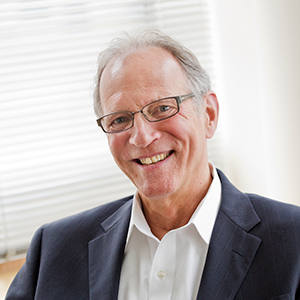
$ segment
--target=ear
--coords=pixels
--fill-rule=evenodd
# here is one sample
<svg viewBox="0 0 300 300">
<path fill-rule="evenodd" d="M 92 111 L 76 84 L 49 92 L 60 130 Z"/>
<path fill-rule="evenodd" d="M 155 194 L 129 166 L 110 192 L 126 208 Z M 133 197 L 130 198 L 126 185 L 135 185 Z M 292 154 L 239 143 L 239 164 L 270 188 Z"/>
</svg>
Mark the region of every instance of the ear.
<svg viewBox="0 0 300 300">
<path fill-rule="evenodd" d="M 205 112 L 205 114 L 207 118 L 207 122 L 206 127 L 207 125 L 206 138 L 208 139 L 212 138 L 217 128 L 219 113 L 219 105 L 217 97 L 214 92 L 210 91 L 204 96 L 203 102 L 204 101 L 205 108 L 204 106 Z"/>
</svg>

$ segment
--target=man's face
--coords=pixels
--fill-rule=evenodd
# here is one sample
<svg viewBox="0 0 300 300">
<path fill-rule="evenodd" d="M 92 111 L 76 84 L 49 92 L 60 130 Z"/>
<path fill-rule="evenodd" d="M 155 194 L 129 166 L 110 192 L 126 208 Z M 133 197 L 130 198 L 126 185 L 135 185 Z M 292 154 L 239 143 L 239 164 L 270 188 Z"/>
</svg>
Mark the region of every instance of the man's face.
<svg viewBox="0 0 300 300">
<path fill-rule="evenodd" d="M 107 135 L 110 150 L 118 166 L 136 186 L 142 199 L 158 199 L 172 195 L 182 196 L 189 192 L 197 185 L 201 184 L 203 177 L 208 175 L 207 148 L 206 138 L 213 136 L 209 130 L 209 118 L 205 110 L 200 115 L 196 115 L 191 98 L 182 103 L 178 114 L 168 119 L 159 122 L 149 123 L 140 112 L 134 115 L 134 127 L 126 131 Z M 101 78 L 100 87 L 101 104 L 104 114 L 120 111 L 128 111 L 135 112 L 141 110 L 147 103 L 166 97 L 188 94 L 186 77 L 183 70 L 172 54 L 161 48 L 147 48 L 138 50 L 128 56 L 113 59 L 105 68 Z M 158 162 L 149 164 L 149 158 L 154 161 L 154 157 L 162 159 Z"/>
</svg>

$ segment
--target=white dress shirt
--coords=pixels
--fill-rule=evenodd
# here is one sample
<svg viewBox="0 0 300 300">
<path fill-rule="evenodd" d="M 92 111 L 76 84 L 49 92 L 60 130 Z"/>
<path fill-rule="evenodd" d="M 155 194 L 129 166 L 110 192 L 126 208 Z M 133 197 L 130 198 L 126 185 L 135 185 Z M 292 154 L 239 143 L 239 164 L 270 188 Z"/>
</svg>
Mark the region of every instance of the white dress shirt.
<svg viewBox="0 0 300 300">
<path fill-rule="evenodd" d="M 181 300 L 183 299 L 192 300 L 196 299 L 204 266 L 209 243 L 221 200 L 221 183 L 214 166 L 210 165 L 213 178 L 211 185 L 206 195 L 197 208 L 188 223 L 182 227 L 169 232 L 160 240 L 153 235 L 145 219 L 142 211 L 138 194 L 134 197 L 131 217 L 121 274 L 118 300 Z"/>
</svg>

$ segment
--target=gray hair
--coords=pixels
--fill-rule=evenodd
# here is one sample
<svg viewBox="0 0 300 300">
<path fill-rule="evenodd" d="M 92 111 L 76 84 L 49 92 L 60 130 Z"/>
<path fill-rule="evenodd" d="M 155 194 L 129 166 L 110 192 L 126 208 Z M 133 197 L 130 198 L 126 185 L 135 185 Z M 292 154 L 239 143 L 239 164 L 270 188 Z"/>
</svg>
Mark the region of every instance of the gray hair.
<svg viewBox="0 0 300 300">
<path fill-rule="evenodd" d="M 187 77 L 188 87 L 196 96 L 193 99 L 195 109 L 198 113 L 201 111 L 202 103 L 202 97 L 211 89 L 210 79 L 207 73 L 201 66 L 194 53 L 193 53 L 183 45 L 177 41 L 161 32 L 158 30 L 147 30 L 135 35 L 131 35 L 126 33 L 121 37 L 112 40 L 108 47 L 99 54 L 98 61 L 98 69 L 95 78 L 94 101 L 94 108 L 96 115 L 100 117 L 102 114 L 101 102 L 99 89 L 101 76 L 104 69 L 113 57 L 129 54 L 141 48 L 154 47 L 158 47 L 166 50 L 173 54 L 183 69 Z"/>
</svg>

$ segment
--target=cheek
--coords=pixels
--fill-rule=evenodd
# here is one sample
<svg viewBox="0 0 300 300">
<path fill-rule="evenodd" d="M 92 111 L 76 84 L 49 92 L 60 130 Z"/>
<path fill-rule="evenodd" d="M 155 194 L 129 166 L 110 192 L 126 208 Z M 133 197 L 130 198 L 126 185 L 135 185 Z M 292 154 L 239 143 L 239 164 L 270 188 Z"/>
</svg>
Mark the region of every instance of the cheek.
<svg viewBox="0 0 300 300">
<path fill-rule="evenodd" d="M 115 138 L 115 136 L 111 135 L 113 136 L 108 136 L 108 144 L 111 152 L 115 160 L 117 160 L 121 153 L 122 153 L 122 149 L 124 149 L 124 145 L 122 145 L 122 139 Z"/>
<path fill-rule="evenodd" d="M 128 137 L 129 136 L 124 133 L 122 134 L 114 134 L 110 136 L 108 136 L 108 143 L 110 150 L 111 153 L 116 163 L 120 169 L 124 172 L 128 167 L 128 163 L 131 159 L 131 151 L 130 146 L 128 142 Z"/>
<path fill-rule="evenodd" d="M 200 155 L 199 151 L 200 152 L 203 152 L 203 148 L 207 147 L 206 146 L 206 130 L 204 122 L 200 119 L 196 119 L 188 124 L 182 122 L 182 124 L 179 124 L 178 129 L 174 133 L 177 137 L 182 143 L 186 153 L 189 156 Z"/>
</svg>

